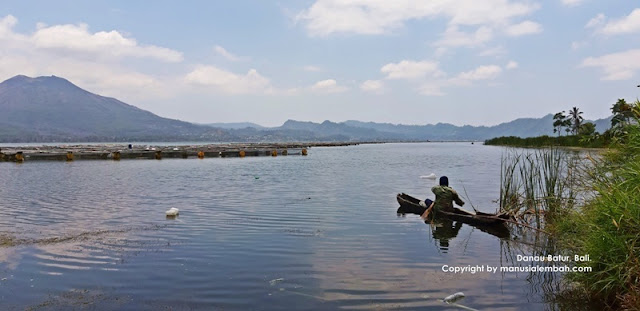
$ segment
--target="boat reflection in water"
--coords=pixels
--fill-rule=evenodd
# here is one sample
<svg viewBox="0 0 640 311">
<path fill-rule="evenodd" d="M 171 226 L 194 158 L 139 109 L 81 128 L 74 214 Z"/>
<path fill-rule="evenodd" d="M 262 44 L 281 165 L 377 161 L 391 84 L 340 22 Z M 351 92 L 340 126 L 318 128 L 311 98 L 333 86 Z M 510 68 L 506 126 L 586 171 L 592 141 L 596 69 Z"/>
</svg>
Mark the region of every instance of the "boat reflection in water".
<svg viewBox="0 0 640 311">
<path fill-rule="evenodd" d="M 445 219 L 439 219 L 437 220 L 425 220 L 426 224 L 430 225 L 432 232 L 432 237 L 438 241 L 440 249 L 444 252 L 448 251 L 449 245 L 449 240 L 455 238 L 458 234 L 463 225 L 462 222 Z"/>
<path fill-rule="evenodd" d="M 432 229 L 432 234 L 433 238 L 439 241 L 440 249 L 443 250 L 447 250 L 449 246 L 449 240 L 455 238 L 458 234 L 464 223 L 481 231 L 489 234 L 501 239 L 506 239 L 510 238 L 510 231 L 508 226 L 503 222 L 483 222 L 473 221 L 469 222 L 467 218 L 463 218 L 464 222 L 460 220 L 448 218 L 448 215 L 440 214 L 439 218 L 436 213 L 429 213 L 429 217 L 425 221 Z M 409 204 L 404 200 L 399 200 L 401 204 L 397 211 L 398 216 L 402 216 L 406 214 L 413 214 L 422 216 L 426 209 L 416 204 Z"/>
</svg>

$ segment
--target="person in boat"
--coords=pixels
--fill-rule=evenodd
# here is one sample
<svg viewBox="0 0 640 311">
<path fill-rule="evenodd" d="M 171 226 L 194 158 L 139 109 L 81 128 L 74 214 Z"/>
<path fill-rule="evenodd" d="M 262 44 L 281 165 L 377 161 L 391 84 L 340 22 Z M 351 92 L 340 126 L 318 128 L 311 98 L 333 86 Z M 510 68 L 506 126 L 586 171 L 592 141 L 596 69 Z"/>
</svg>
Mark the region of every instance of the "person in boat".
<svg viewBox="0 0 640 311">
<path fill-rule="evenodd" d="M 453 188 L 449 187 L 448 178 L 447 176 L 442 176 L 439 180 L 439 185 L 432 187 L 431 191 L 435 194 L 435 200 L 433 203 L 433 208 L 435 212 L 444 211 L 448 212 L 452 212 L 454 207 L 452 202 L 454 202 L 460 206 L 463 206 L 465 202 L 461 200 L 458 194 Z"/>
</svg>

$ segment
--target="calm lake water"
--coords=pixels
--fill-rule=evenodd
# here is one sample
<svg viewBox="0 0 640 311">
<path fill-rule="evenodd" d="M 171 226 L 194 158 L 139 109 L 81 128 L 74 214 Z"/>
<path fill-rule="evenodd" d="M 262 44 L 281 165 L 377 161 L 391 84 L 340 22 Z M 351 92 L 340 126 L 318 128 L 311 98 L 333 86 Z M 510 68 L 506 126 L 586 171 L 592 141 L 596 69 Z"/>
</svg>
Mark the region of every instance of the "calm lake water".
<svg viewBox="0 0 640 311">
<path fill-rule="evenodd" d="M 520 249 L 510 242 L 465 225 L 455 228 L 429 226 L 416 215 L 397 216 L 396 193 L 405 192 L 424 199 L 436 181 L 418 177 L 427 174 L 448 175 L 452 186 L 468 196 L 479 210 L 494 212 L 499 191 L 500 160 L 504 148 L 465 143 L 426 143 L 369 145 L 310 149 L 309 156 L 188 159 L 54 162 L 0 163 L 0 209 L 0 233 L 18 238 L 18 246 L 0 247 L 0 309 L 7 310 L 31 308 L 37 310 L 80 309 L 103 310 L 258 310 L 394 309 L 449 310 L 458 309 L 441 301 L 445 296 L 462 291 L 467 297 L 458 302 L 467 307 L 482 310 L 543 310 L 556 308 L 553 303 L 547 303 L 548 282 L 528 273 L 444 273 L 441 266 L 514 265 L 506 250 Z M 174 220 L 165 219 L 165 211 L 172 207 L 180 208 L 180 216 Z"/>
</svg>

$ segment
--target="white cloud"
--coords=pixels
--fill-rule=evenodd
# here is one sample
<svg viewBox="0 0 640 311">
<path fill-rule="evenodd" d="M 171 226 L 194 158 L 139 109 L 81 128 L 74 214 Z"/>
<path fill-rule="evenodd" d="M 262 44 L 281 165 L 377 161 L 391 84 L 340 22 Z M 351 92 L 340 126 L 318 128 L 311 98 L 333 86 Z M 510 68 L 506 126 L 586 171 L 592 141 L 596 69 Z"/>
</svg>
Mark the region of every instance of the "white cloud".
<svg viewBox="0 0 640 311">
<path fill-rule="evenodd" d="M 319 72 L 324 71 L 320 67 L 312 65 L 307 65 L 303 67 L 304 72 L 305 71 L 312 72 Z"/>
<path fill-rule="evenodd" d="M 447 27 L 446 31 L 441 35 L 442 38 L 434 43 L 435 46 L 442 47 L 473 47 L 481 45 L 489 41 L 493 38 L 493 31 L 488 27 L 482 27 L 478 28 L 475 32 L 471 33 L 460 32 L 456 25 Z"/>
<path fill-rule="evenodd" d="M 497 57 L 502 56 L 507 54 L 507 50 L 502 46 L 499 46 L 495 47 L 484 50 L 477 55 L 487 57 L 491 56 L 495 56 Z"/>
<path fill-rule="evenodd" d="M 214 51 L 218 54 L 222 56 L 228 60 L 233 61 L 238 61 L 242 60 L 242 58 L 238 56 L 231 53 L 222 47 L 222 46 L 217 45 L 214 47 Z"/>
<path fill-rule="evenodd" d="M 562 4 L 566 6 L 573 7 L 577 6 L 583 3 L 585 1 L 583 0 L 561 0 Z"/>
<path fill-rule="evenodd" d="M 273 90 L 268 79 L 262 76 L 254 69 L 249 70 L 245 75 L 237 74 L 209 65 L 199 65 L 192 71 L 185 76 L 185 81 L 189 84 L 214 87 L 217 90 L 229 94 L 258 94 L 271 93 Z"/>
<path fill-rule="evenodd" d="M 588 21 L 588 22 L 585 26 L 585 28 L 595 28 L 605 23 L 606 17 L 604 14 L 600 13 L 595 17 Z"/>
<path fill-rule="evenodd" d="M 15 55 L 6 55 L 0 58 L 0 81 L 7 79 L 16 75 L 21 74 L 33 77 L 56 75 L 64 78 L 86 90 L 106 96 L 113 96 L 124 101 L 133 101 L 143 99 L 152 99 L 162 98 L 168 95 L 166 85 L 171 83 L 159 78 L 111 64 L 102 64 L 92 61 L 76 60 L 65 58 L 61 58 L 40 53 L 35 54 Z"/>
<path fill-rule="evenodd" d="M 444 73 L 439 69 L 439 65 L 437 62 L 427 61 L 420 61 L 404 60 L 398 63 L 390 63 L 385 65 L 381 68 L 381 72 L 385 74 L 387 79 L 420 79 L 428 76 L 437 77 L 444 75 Z"/>
<path fill-rule="evenodd" d="M 326 79 L 328 80 L 323 80 L 316 83 L 312 86 L 311 85 L 311 90 L 314 91 L 324 93 L 339 93 L 344 92 L 348 90 L 348 88 L 343 86 L 338 85 L 336 80 L 332 79 Z"/>
<path fill-rule="evenodd" d="M 385 65 L 381 68 L 381 72 L 386 75 L 385 79 L 402 79 L 407 80 L 418 85 L 417 91 L 421 94 L 431 96 L 441 96 L 445 93 L 440 89 L 448 83 L 445 79 L 446 75 L 439 67 L 438 62 L 426 60 L 421 61 L 403 60 L 397 63 L 390 63 Z"/>
<path fill-rule="evenodd" d="M 573 50 L 577 50 L 588 45 L 588 42 L 582 41 L 575 41 L 571 43 L 571 49 Z"/>
<path fill-rule="evenodd" d="M 525 21 L 518 24 L 508 26 L 505 30 L 506 34 L 513 37 L 531 34 L 534 34 L 542 32 L 542 27 L 540 24 L 530 21 Z"/>
<path fill-rule="evenodd" d="M 640 32 L 640 8 L 633 10 L 629 15 L 619 19 L 611 21 L 602 27 L 599 32 L 607 35 L 611 35 L 626 34 Z"/>
<path fill-rule="evenodd" d="M 3 37 L 9 33 L 13 27 L 17 24 L 17 20 L 14 16 L 10 15 L 8 15 L 1 19 L 0 20 L 0 36 Z"/>
<path fill-rule="evenodd" d="M 451 78 L 447 78 L 449 75 L 441 70 L 438 63 L 429 60 L 417 61 L 404 60 L 397 63 L 392 63 L 384 65 L 380 71 L 386 75 L 385 79 L 403 79 L 409 81 L 417 86 L 417 91 L 421 94 L 431 96 L 441 96 L 445 95 L 444 89 L 455 86 L 467 86 L 472 84 L 477 81 L 495 79 L 501 74 L 503 70 L 500 66 L 494 65 L 481 66 L 469 71 L 460 73 Z M 518 64 L 514 61 L 510 61 L 505 68 L 510 69 L 518 68 Z M 360 87 L 364 90 L 365 81 Z"/>
<path fill-rule="evenodd" d="M 486 66 L 481 66 L 474 69 L 470 71 L 459 73 L 453 80 L 453 82 L 460 82 L 465 81 L 467 82 L 481 80 L 495 79 L 502 71 L 502 68 L 496 65 L 488 65 Z"/>
<path fill-rule="evenodd" d="M 167 86 L 173 84 L 166 78 L 145 74 L 118 63 L 121 58 L 130 57 L 169 61 L 176 61 L 182 58 L 180 53 L 166 49 L 138 45 L 133 39 L 129 39 L 112 32 L 100 32 L 93 34 L 86 32 L 86 28 L 64 25 L 60 28 L 56 26 L 49 27 L 40 23 L 35 33 L 28 35 L 14 32 L 13 28 L 17 23 L 17 19 L 10 15 L 0 19 L 0 81 L 21 74 L 29 76 L 45 76 L 54 75 L 63 77 L 82 88 L 102 95 L 113 96 L 125 101 L 162 98 L 168 95 Z M 48 33 L 55 36 L 54 38 L 41 38 Z M 77 38 L 83 42 L 68 42 L 72 38 Z M 76 31 L 76 35 L 69 35 L 67 31 Z M 61 42 L 51 42 L 56 38 Z M 98 47 L 102 47 L 106 51 L 101 51 Z"/>
<path fill-rule="evenodd" d="M 368 92 L 380 93 L 382 90 L 384 86 L 382 81 L 378 80 L 367 80 L 360 85 L 361 90 Z"/>
<path fill-rule="evenodd" d="M 583 67 L 593 67 L 600 68 L 605 74 L 602 78 L 602 80 L 627 80 L 632 78 L 640 69 L 640 62 L 637 61 L 640 59 L 640 48 L 627 51 L 609 54 L 598 57 L 591 57 L 584 59 L 580 66 Z"/>
<path fill-rule="evenodd" d="M 297 15 L 295 21 L 304 23 L 310 36 L 326 36 L 336 33 L 375 34 L 387 33 L 403 26 L 405 22 L 412 20 L 437 17 L 445 17 L 450 25 L 500 25 L 509 24 L 512 19 L 531 14 L 539 8 L 539 4 L 526 1 L 498 0 L 456 0 L 422 1 L 400 0 L 391 1 L 385 0 L 352 0 L 348 1 L 326 0 L 317 0 L 309 8 L 304 10 Z"/>
<path fill-rule="evenodd" d="M 513 61 L 509 61 L 507 65 L 506 64 L 506 69 L 511 70 L 511 69 L 515 69 L 519 67 L 519 64 L 517 62 Z"/>
<path fill-rule="evenodd" d="M 66 52 L 84 53 L 96 57 L 127 57 L 150 58 L 166 62 L 181 62 L 183 59 L 182 53 L 167 48 L 150 45 L 139 45 L 135 39 L 126 37 L 114 30 L 108 32 L 102 31 L 94 33 L 89 32 L 88 25 L 84 24 L 74 25 L 68 24 L 66 25 L 57 25 L 39 28 L 30 38 L 30 40 L 36 48 L 47 49 L 55 49 L 62 50 Z"/>
<path fill-rule="evenodd" d="M 442 96 L 446 95 L 441 89 L 442 85 L 441 85 L 437 82 L 427 82 L 422 85 L 418 88 L 418 92 L 423 95 L 432 96 Z"/>
</svg>

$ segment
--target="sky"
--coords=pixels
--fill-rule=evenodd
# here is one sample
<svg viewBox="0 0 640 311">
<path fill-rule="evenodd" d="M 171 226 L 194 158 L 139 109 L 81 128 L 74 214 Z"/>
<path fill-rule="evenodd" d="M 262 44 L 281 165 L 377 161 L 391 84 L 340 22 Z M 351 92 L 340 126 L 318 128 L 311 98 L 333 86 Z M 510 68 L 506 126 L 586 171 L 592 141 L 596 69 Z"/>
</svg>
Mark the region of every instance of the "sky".
<svg viewBox="0 0 640 311">
<path fill-rule="evenodd" d="M 605 118 L 618 98 L 634 101 L 640 94 L 640 0 L 449 0 L 411 1 L 407 0 L 187 1 L 44 1 L 3 1 L 0 5 L 0 82 L 21 73 L 30 77 L 58 75 L 91 92 L 118 99 L 161 116 L 197 123 L 232 122 L 252 122 L 267 126 L 277 126 L 289 119 L 318 122 L 352 120 L 421 125 L 442 122 L 458 125 L 493 125 L 524 117 L 540 117 L 577 106 L 587 119 Z"/>
</svg>

